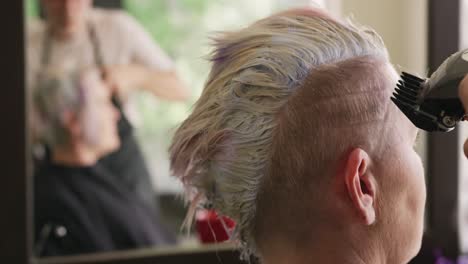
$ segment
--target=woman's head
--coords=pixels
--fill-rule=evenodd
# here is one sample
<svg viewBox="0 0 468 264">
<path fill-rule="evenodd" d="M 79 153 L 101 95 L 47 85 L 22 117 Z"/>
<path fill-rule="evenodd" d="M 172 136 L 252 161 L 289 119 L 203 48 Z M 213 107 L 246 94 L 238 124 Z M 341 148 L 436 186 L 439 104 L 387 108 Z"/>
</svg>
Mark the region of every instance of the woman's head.
<svg viewBox="0 0 468 264">
<path fill-rule="evenodd" d="M 117 149 L 120 144 L 117 129 L 117 123 L 119 115 L 112 103 L 110 87 L 101 79 L 99 71 L 95 69 L 87 69 L 79 73 L 68 73 L 58 70 L 48 70 L 40 76 L 38 84 L 34 90 L 34 107 L 41 122 L 34 123 L 38 126 L 39 136 L 51 149 L 79 144 L 100 157 Z"/>
<path fill-rule="evenodd" d="M 253 229 L 256 242 L 263 251 L 268 251 L 269 240 L 292 245 L 304 251 L 327 236 L 344 240 L 349 239 L 359 241 L 363 251 L 385 248 L 385 252 L 393 252 L 387 256 L 389 263 L 404 263 L 418 252 L 422 235 L 425 194 L 424 176 L 421 161 L 413 148 L 417 130 L 389 100 L 398 76 L 386 58 L 363 56 L 320 67 L 314 70 L 288 100 L 279 112 L 270 151 L 270 162 L 257 198 L 255 225 Z"/>
<path fill-rule="evenodd" d="M 171 163 L 174 174 L 182 178 L 187 187 L 190 198 L 197 202 L 204 202 L 238 222 L 238 236 L 248 251 L 252 250 L 264 257 L 275 250 L 275 245 L 281 244 L 283 248 L 306 249 L 324 238 L 313 236 L 318 234 L 342 236 L 341 240 L 361 238 L 362 242 L 380 242 L 382 247 L 404 242 L 410 247 L 418 247 L 421 229 L 425 194 L 421 164 L 412 149 L 414 128 L 390 102 L 389 98 L 398 76 L 389 62 L 386 48 L 378 35 L 370 29 L 334 19 L 320 11 L 294 10 L 273 15 L 237 32 L 227 33 L 216 40 L 211 73 L 202 95 L 192 113 L 176 132 L 171 150 Z M 395 245 L 395 259 L 412 257 L 414 249 L 398 249 Z M 403 228 L 406 223 L 416 224 L 418 228 Z M 408 232 L 394 236 L 394 232 Z"/>
</svg>

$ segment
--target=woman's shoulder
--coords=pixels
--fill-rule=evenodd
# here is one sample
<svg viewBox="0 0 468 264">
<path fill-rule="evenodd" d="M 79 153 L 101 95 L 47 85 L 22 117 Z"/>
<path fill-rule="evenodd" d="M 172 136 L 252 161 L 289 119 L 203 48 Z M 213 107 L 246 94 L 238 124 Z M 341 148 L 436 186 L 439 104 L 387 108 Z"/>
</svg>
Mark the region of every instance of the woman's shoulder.
<svg viewBox="0 0 468 264">
<path fill-rule="evenodd" d="M 81 175 L 78 169 L 64 167 L 51 164 L 42 164 L 36 171 L 34 174 L 34 195 L 36 207 L 44 211 L 57 211 L 57 209 L 64 210 L 77 207 L 79 204 L 78 198 L 76 194 L 77 189 L 81 188 L 80 184 L 86 184 L 86 178 Z"/>
</svg>

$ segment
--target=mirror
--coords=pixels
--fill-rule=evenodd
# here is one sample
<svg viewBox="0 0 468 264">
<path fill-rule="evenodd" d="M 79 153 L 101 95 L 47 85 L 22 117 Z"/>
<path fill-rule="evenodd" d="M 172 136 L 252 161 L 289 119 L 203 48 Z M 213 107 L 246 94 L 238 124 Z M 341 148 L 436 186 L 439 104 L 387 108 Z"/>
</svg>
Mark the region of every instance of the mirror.
<svg viewBox="0 0 468 264">
<path fill-rule="evenodd" d="M 27 88 L 31 98 L 32 153 L 31 157 L 34 161 L 34 252 L 38 257 L 63 256 L 147 248 L 158 248 L 158 252 L 171 252 L 175 249 L 202 250 L 214 242 L 227 240 L 227 232 L 212 212 L 199 213 L 194 226 L 188 233 L 179 231 L 187 210 L 181 198 L 182 187 L 175 178 L 170 177 L 168 150 L 173 130 L 185 117 L 201 91 L 210 66 L 204 55 L 209 54 L 209 37 L 215 31 L 236 29 L 280 9 L 311 4 L 309 0 L 282 1 L 274 0 L 251 1 L 203 0 L 135 0 L 25 0 L 27 19 L 26 24 Z"/>
</svg>

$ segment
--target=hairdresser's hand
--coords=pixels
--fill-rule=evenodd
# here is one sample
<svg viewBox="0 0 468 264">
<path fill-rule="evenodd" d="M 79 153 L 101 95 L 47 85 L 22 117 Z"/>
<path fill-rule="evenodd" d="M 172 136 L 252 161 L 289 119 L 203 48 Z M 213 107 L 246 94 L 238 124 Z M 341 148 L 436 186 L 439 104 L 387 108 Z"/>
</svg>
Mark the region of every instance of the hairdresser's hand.
<svg viewBox="0 0 468 264">
<path fill-rule="evenodd" d="M 127 65 L 116 65 L 108 66 L 103 69 L 103 73 L 105 81 L 109 84 L 113 91 L 115 93 L 119 96 L 121 100 L 125 101 L 125 100 L 131 92 L 133 90 L 141 88 L 143 84 L 147 77 L 147 71 L 143 66 L 132 64 Z"/>
<path fill-rule="evenodd" d="M 460 98 L 463 104 L 465 109 L 465 112 L 468 116 L 468 75 L 466 75 L 464 79 L 462 81 L 459 88 L 459 92 Z M 464 144 L 464 152 L 466 157 L 468 158 L 468 139 L 467 139 Z M 468 121 L 468 118 L 465 118 L 465 121 Z"/>
<path fill-rule="evenodd" d="M 127 65 L 117 65 L 106 67 L 103 71 L 104 77 L 123 102 L 130 93 L 137 89 L 142 89 L 150 92 L 159 98 L 174 101 L 184 101 L 189 98 L 190 93 L 189 90 L 185 84 L 178 76 L 174 70 L 159 70 L 151 69 L 141 65 L 133 64 Z"/>
</svg>

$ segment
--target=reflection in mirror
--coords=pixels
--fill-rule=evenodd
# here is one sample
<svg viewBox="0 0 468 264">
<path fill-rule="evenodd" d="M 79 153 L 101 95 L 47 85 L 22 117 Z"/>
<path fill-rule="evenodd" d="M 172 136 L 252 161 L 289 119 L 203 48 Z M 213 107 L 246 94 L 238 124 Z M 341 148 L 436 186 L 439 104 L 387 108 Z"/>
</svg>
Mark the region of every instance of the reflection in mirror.
<svg viewBox="0 0 468 264">
<path fill-rule="evenodd" d="M 209 66 L 202 56 L 208 54 L 208 36 L 212 31 L 235 29 L 277 10 L 293 6 L 311 4 L 311 0 L 268 0 L 256 1 L 254 7 L 251 0 L 232 1 L 216 0 L 127 1 L 111 0 L 25 0 L 27 16 L 26 54 L 27 58 L 27 88 L 31 96 L 32 157 L 34 162 L 35 255 L 42 256 L 73 255 L 86 253 L 154 247 L 203 248 L 204 244 L 226 240 L 228 231 L 213 211 L 198 214 L 194 229 L 187 233 L 179 231 L 187 209 L 179 198 L 182 188 L 170 175 L 168 163 L 167 150 L 174 127 L 186 117 L 191 106 L 200 93 Z"/>
<path fill-rule="evenodd" d="M 150 38 L 144 29 L 124 12 L 94 9 L 90 0 L 42 0 L 41 4 L 45 18 L 44 22 L 35 21 L 29 24 L 27 41 L 28 65 L 27 77 L 33 105 L 32 119 L 35 167 L 34 171 L 35 189 L 35 252 L 40 256 L 67 255 L 162 245 L 171 245 L 176 243 L 176 234 L 164 225 L 151 182 L 150 174 L 130 123 L 123 110 L 129 95 L 139 89 L 145 89 L 158 95 L 164 82 L 171 84 L 171 91 L 160 96 L 168 99 L 185 100 L 187 90 L 177 76 L 171 60 Z"/>
</svg>

